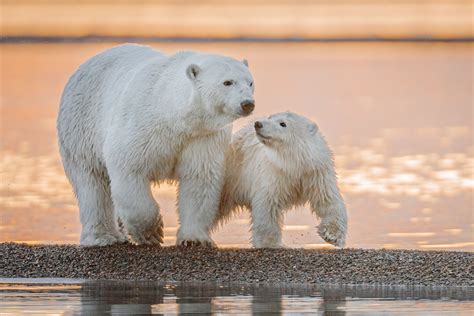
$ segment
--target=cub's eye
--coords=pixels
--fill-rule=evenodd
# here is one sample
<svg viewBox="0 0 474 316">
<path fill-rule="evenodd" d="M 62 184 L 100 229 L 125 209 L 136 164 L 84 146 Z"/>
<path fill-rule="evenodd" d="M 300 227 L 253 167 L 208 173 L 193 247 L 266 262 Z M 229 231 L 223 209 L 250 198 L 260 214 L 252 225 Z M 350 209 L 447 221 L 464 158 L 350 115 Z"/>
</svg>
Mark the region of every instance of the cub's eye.
<svg viewBox="0 0 474 316">
<path fill-rule="evenodd" d="M 226 81 L 225 80 L 223 84 L 226 86 L 229 86 L 233 84 L 233 82 L 229 80 Z"/>
<path fill-rule="evenodd" d="M 250 85 L 251 88 L 253 86 L 253 82 L 251 82 Z"/>
<path fill-rule="evenodd" d="M 281 122 L 280 125 L 280 126 L 285 127 L 287 126 L 285 122 Z"/>
</svg>

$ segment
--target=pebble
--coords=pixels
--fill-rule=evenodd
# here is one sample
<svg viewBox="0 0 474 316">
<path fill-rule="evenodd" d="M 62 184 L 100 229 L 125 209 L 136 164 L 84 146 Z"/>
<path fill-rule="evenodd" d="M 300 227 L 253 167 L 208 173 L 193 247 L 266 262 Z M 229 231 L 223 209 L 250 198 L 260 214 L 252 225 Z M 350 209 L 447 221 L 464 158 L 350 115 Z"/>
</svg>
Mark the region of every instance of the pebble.
<svg viewBox="0 0 474 316">
<path fill-rule="evenodd" d="M 474 253 L 468 252 L 400 250 L 342 249 L 223 249 L 199 247 L 174 247 L 118 245 L 103 247 L 83 247 L 76 245 L 32 245 L 13 243 L 0 243 L 0 278 L 69 278 L 123 280 L 141 280 L 189 282 L 209 281 L 218 282 L 226 282 L 233 281 L 255 283 L 328 284 L 360 284 L 450 286 L 474 286 Z"/>
</svg>

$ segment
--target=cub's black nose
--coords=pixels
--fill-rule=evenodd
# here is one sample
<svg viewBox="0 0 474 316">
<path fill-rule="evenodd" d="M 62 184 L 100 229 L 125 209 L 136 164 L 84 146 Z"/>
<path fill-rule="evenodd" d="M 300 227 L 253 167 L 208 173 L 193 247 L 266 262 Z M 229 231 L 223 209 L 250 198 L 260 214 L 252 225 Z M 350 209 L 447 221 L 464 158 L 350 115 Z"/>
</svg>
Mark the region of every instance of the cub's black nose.
<svg viewBox="0 0 474 316">
<path fill-rule="evenodd" d="M 247 114 L 249 114 L 254 110 L 255 106 L 254 101 L 252 100 L 246 100 L 242 102 L 241 105 L 242 110 Z"/>
<path fill-rule="evenodd" d="M 260 121 L 256 121 L 254 124 L 255 129 L 260 129 L 264 126 L 263 125 Z"/>
</svg>

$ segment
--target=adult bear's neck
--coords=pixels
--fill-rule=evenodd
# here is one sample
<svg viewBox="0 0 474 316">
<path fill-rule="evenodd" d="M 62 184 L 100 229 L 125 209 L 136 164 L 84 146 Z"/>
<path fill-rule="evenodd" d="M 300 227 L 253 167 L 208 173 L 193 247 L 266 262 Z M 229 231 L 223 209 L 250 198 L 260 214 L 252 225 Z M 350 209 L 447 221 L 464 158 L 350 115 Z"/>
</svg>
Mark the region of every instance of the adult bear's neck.
<svg viewBox="0 0 474 316">
<path fill-rule="evenodd" d="M 232 123 L 232 119 L 226 117 L 220 113 L 214 113 L 209 110 L 217 107 L 204 103 L 203 99 L 197 91 L 193 91 L 190 97 L 189 102 L 188 111 L 186 112 L 184 120 L 191 123 L 189 126 L 189 133 L 194 137 L 204 136 L 216 133 Z"/>
</svg>

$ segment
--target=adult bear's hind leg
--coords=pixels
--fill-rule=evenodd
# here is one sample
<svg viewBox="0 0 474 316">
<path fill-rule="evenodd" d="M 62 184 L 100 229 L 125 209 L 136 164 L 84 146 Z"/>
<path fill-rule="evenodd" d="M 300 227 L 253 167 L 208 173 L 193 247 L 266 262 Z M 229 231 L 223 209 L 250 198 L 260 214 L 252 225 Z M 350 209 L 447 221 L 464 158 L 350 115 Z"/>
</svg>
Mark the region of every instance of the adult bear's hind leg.
<svg viewBox="0 0 474 316">
<path fill-rule="evenodd" d="M 80 244 L 86 246 L 102 246 L 126 242 L 127 238 L 118 230 L 117 221 L 114 211 L 110 193 L 110 186 L 107 174 L 105 170 L 97 171 L 85 170 L 75 167 L 69 165 L 66 172 L 74 188 L 79 205 L 80 211 L 80 219 L 82 226 Z"/>
</svg>

